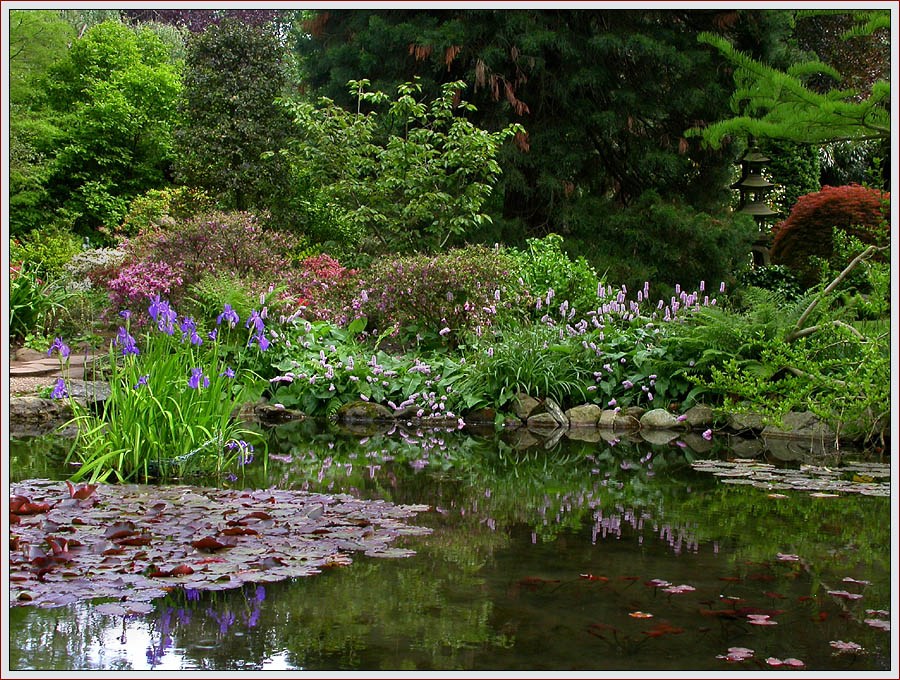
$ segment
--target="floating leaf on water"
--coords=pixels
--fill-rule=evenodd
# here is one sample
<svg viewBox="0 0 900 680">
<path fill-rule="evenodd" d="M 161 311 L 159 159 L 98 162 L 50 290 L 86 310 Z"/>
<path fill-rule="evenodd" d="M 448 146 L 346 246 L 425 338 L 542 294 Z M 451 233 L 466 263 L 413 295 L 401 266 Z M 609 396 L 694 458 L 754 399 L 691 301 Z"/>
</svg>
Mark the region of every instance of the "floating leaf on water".
<svg viewBox="0 0 900 680">
<path fill-rule="evenodd" d="M 389 558 L 404 558 L 414 556 L 416 551 L 402 548 L 390 548 L 376 551 L 367 551 L 363 554 L 370 557 Z"/>
<path fill-rule="evenodd" d="M 886 610 L 878 609 L 866 609 L 865 612 L 867 615 L 876 616 L 881 616 L 888 617 L 890 616 L 890 612 Z"/>
<path fill-rule="evenodd" d="M 120 616 L 125 616 L 128 612 L 123 605 L 115 603 L 104 603 L 106 604 L 101 604 L 95 607 L 95 611 L 103 615 Z"/>
<path fill-rule="evenodd" d="M 399 509 L 389 503 L 359 500 L 347 495 L 323 495 L 290 490 L 250 491 L 132 485 L 98 485 L 87 499 L 73 499 L 78 490 L 59 483 L 28 481 L 12 484 L 11 510 L 28 510 L 38 503 L 53 511 L 46 519 L 25 515 L 12 527 L 10 563 L 14 576 L 10 581 L 11 604 L 52 607 L 98 597 L 114 597 L 138 605 L 134 613 L 146 609 L 148 600 L 163 596 L 175 586 L 214 591 L 236 588 L 247 582 L 266 582 L 316 574 L 324 568 L 348 565 L 353 560 L 340 550 L 358 550 L 382 557 L 408 557 L 415 552 L 388 546 L 401 535 L 424 535 L 432 530 L 403 524 L 402 519 L 427 506 L 405 506 Z M 106 607 L 109 614 L 126 615 L 128 610 Z M 219 554 L 197 553 L 197 548 L 217 549 Z M 326 534 L 344 536 L 341 546 Z M 36 574 L 23 570 L 19 564 L 41 570 Z M 320 528 L 325 537 L 309 533 Z M 244 522 L 224 522 L 230 516 Z M 340 513 L 331 512 L 338 505 Z"/>
<path fill-rule="evenodd" d="M 841 580 L 844 582 L 853 583 L 861 585 L 866 586 L 872 585 L 870 581 L 864 580 L 858 580 L 851 577 L 845 577 Z"/>
<path fill-rule="evenodd" d="M 778 552 L 780 553 L 776 553 L 776 557 L 781 561 L 799 561 L 799 556 L 792 554 L 785 554 Z"/>
<path fill-rule="evenodd" d="M 816 492 L 810 494 L 810 497 L 819 498 L 823 498 L 840 497 L 839 494 L 828 493 Z"/>
</svg>

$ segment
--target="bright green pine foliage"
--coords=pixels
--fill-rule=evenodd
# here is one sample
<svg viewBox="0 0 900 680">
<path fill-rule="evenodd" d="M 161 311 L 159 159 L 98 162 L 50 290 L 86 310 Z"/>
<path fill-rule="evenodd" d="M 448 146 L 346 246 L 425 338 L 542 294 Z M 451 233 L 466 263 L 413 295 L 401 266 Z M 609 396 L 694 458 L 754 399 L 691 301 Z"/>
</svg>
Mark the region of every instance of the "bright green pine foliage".
<svg viewBox="0 0 900 680">
<path fill-rule="evenodd" d="M 732 98 L 732 111 L 738 116 L 714 123 L 704 128 L 691 128 L 686 134 L 690 136 L 702 135 L 703 139 L 717 149 L 726 138 L 736 135 L 747 135 L 806 143 L 821 144 L 832 142 L 880 140 L 890 138 L 890 82 L 882 79 L 875 82 L 866 97 L 855 91 L 834 89 L 822 92 L 807 86 L 809 76 L 828 75 L 840 84 L 843 75 L 830 65 L 817 60 L 797 63 L 785 70 L 780 70 L 737 49 L 726 38 L 704 31 L 696 39 L 714 47 L 736 67 L 734 74 L 736 89 Z M 860 14 L 857 26 L 843 34 L 844 39 L 871 34 L 889 27 L 889 16 L 883 11 Z"/>
</svg>

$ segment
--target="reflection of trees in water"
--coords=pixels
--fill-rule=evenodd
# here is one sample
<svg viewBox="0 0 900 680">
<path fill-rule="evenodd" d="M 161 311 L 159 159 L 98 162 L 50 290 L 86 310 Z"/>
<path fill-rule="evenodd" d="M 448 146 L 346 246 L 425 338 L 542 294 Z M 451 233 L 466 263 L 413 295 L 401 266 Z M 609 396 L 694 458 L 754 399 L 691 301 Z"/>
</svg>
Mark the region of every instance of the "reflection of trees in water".
<svg viewBox="0 0 900 680">
<path fill-rule="evenodd" d="M 477 667 L 486 658 L 519 659 L 524 647 L 545 639 L 549 613 L 567 636 L 569 631 L 568 613 L 603 585 L 578 576 L 601 560 L 611 583 L 623 590 L 639 555 L 667 573 L 635 574 L 642 579 L 672 576 L 697 564 L 716 567 L 701 578 L 717 584 L 722 575 L 741 577 L 746 592 L 781 591 L 848 587 L 842 577 L 873 580 L 862 601 L 845 603 L 854 616 L 868 608 L 888 608 L 890 589 L 888 500 L 879 498 L 850 497 L 818 499 L 801 492 L 776 500 L 759 489 L 726 485 L 692 470 L 682 449 L 621 442 L 617 445 L 567 443 L 545 450 L 518 451 L 496 438 L 456 438 L 445 432 L 409 432 L 407 438 L 373 436 L 362 442 L 325 432 L 314 439 L 299 430 L 271 449 L 286 459 L 268 461 L 268 478 L 250 470 L 244 484 L 256 488 L 278 486 L 357 493 L 363 497 L 431 505 L 435 510 L 417 516 L 416 523 L 434 527 L 434 534 L 403 541 L 418 554 L 402 561 L 355 558 L 355 563 L 308 578 L 214 593 L 174 592 L 158 602 L 154 615 L 129 621 L 123 631 L 129 645 L 149 634 L 145 662 L 152 667 L 172 653 L 190 667 L 202 669 L 260 669 L 280 656 L 288 667 L 347 669 L 437 669 Z M 11 609 L 11 668 L 129 667 L 123 651 L 121 618 L 104 617 L 81 605 L 54 610 Z M 850 633 L 836 613 L 823 634 L 884 650 L 884 632 L 864 626 Z M 803 555 L 805 570 L 794 577 L 791 564 L 771 564 L 778 552 Z M 418 470 L 408 463 L 427 458 L 430 463 Z M 641 582 L 622 592 L 644 593 Z M 740 592 L 737 585 L 721 582 L 731 592 Z M 817 612 L 802 610 L 803 621 Z"/>
</svg>

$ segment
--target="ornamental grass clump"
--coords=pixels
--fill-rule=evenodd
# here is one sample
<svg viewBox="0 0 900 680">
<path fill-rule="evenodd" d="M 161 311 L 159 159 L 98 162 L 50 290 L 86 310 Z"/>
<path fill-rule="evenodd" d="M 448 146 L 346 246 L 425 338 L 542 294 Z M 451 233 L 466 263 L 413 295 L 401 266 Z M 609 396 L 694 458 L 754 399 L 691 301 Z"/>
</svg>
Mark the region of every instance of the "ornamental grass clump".
<svg viewBox="0 0 900 680">
<path fill-rule="evenodd" d="M 181 318 L 168 303 L 156 297 L 149 306 L 148 313 L 153 323 L 140 342 L 131 333 L 130 312 L 122 312 L 125 323 L 110 344 L 108 365 L 110 394 L 98 414 L 71 400 L 78 435 L 68 456 L 69 460 L 81 464 L 71 479 L 88 478 L 92 481 L 129 481 L 179 478 L 196 473 L 220 473 L 248 462 L 246 442 L 255 435 L 232 418 L 243 401 L 247 384 L 253 377 L 239 365 L 234 366 L 220 360 L 219 333 L 241 332 L 235 315 L 226 310 L 216 330 L 202 334 L 193 318 Z M 247 345 L 256 344 L 262 352 L 269 344 L 262 321 L 253 321 Z M 53 396 L 66 397 L 65 382 Z M 65 360 L 60 339 L 53 347 L 60 350 L 61 360 Z"/>
</svg>

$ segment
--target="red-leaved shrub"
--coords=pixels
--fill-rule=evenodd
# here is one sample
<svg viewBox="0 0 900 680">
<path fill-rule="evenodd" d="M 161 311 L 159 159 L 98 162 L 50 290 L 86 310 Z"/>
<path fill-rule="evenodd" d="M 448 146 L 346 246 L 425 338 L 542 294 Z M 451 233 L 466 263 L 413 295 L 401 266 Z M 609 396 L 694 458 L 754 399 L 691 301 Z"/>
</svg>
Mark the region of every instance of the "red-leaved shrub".
<svg viewBox="0 0 900 680">
<path fill-rule="evenodd" d="M 821 191 L 800 197 L 786 220 L 776 227 L 771 252 L 773 264 L 784 264 L 798 271 L 805 285 L 812 285 L 816 279 L 816 272 L 808 263 L 808 258 L 813 255 L 828 259 L 832 254 L 832 229 L 839 228 L 866 244 L 885 245 L 890 242 L 890 221 L 889 193 L 853 184 L 839 187 L 824 186 Z"/>
</svg>

